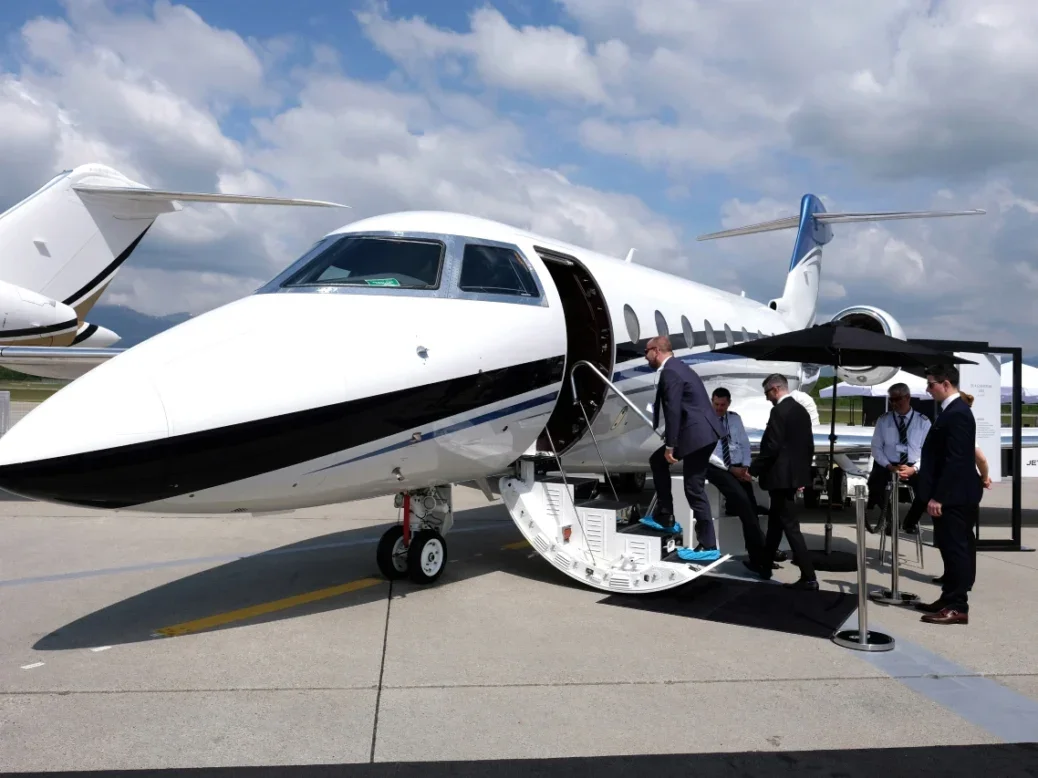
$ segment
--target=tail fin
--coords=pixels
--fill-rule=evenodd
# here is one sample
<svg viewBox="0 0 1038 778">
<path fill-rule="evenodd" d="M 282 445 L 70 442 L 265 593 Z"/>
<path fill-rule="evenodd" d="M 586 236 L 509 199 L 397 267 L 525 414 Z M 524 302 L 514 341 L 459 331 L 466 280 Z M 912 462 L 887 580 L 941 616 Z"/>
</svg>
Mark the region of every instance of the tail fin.
<svg viewBox="0 0 1038 778">
<path fill-rule="evenodd" d="M 983 215 L 985 210 L 851 213 L 827 213 L 820 199 L 812 194 L 805 194 L 801 200 L 800 215 L 698 236 L 697 240 L 707 240 L 796 228 L 797 234 L 782 296 L 769 302 L 770 307 L 779 312 L 792 329 L 801 329 L 812 325 L 816 315 L 820 281 L 822 247 L 831 241 L 833 236 L 831 224 L 969 215 Z"/>
<path fill-rule="evenodd" d="M 63 303 L 75 309 L 80 322 L 110 283 L 119 269 L 138 245 L 159 215 L 181 210 L 180 201 L 348 207 L 322 201 L 221 194 L 207 194 L 149 189 L 109 167 L 98 164 L 87 164 L 59 174 L 33 194 L 0 215 L 0 279 Z"/>
</svg>

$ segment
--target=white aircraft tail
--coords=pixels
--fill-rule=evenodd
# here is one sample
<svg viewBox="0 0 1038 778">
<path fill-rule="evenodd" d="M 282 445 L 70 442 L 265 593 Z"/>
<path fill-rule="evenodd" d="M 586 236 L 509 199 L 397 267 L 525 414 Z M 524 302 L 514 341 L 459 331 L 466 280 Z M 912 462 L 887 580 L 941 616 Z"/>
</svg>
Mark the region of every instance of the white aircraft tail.
<svg viewBox="0 0 1038 778">
<path fill-rule="evenodd" d="M 178 201 L 341 207 L 347 206 L 322 201 L 226 194 L 193 193 L 150 189 L 101 164 L 87 164 L 59 174 L 38 190 L 0 215 L 0 279 L 67 305 L 75 310 L 80 322 L 143 238 L 159 215 L 183 209 Z"/>
<path fill-rule="evenodd" d="M 800 215 L 731 229 L 699 236 L 697 240 L 707 240 L 796 228 L 797 234 L 782 296 L 771 301 L 770 306 L 779 312 L 791 329 L 800 329 L 813 325 L 816 316 L 821 273 L 822 247 L 833 239 L 831 224 L 985 214 L 985 210 L 850 213 L 827 213 L 820 199 L 812 194 L 805 194 L 801 201 Z"/>
</svg>

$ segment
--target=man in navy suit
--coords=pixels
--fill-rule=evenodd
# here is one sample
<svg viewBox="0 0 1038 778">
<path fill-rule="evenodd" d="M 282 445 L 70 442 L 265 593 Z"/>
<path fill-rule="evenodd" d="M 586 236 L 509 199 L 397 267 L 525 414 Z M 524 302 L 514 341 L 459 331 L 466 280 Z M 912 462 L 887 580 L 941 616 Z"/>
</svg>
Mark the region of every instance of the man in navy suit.
<svg viewBox="0 0 1038 778">
<path fill-rule="evenodd" d="M 665 444 L 649 458 L 658 501 L 655 516 L 641 521 L 648 526 L 680 533 L 680 526 L 675 523 L 669 465 L 682 461 L 685 495 L 693 513 L 698 544 L 695 549 L 682 548 L 678 552 L 680 558 L 692 561 L 712 561 L 719 558 L 710 505 L 706 495 L 705 482 L 710 455 L 725 432 L 715 412 L 703 382 L 687 364 L 674 358 L 669 337 L 661 336 L 649 340 L 646 350 L 647 361 L 659 374 L 656 400 L 654 404 L 654 427 L 658 429 L 661 416 L 665 424 Z"/>
<path fill-rule="evenodd" d="M 925 612 L 922 621 L 937 624 L 968 624 L 968 593 L 975 580 L 976 537 L 973 532 L 983 492 L 982 480 L 976 468 L 976 422 L 970 406 L 958 395 L 959 373 L 955 366 L 937 366 L 927 373 L 927 389 L 941 409 L 925 440 L 922 450 L 917 498 L 927 503 L 927 512 L 933 519 L 935 542 L 941 554 L 945 568 L 941 596 L 933 603 L 916 605 Z"/>
</svg>

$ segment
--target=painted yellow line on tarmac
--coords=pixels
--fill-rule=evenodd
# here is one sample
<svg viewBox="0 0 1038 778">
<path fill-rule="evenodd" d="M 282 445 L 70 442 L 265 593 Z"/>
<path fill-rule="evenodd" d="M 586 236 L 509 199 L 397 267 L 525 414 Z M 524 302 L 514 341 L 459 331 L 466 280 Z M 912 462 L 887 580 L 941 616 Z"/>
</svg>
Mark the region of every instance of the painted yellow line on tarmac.
<svg viewBox="0 0 1038 778">
<path fill-rule="evenodd" d="M 502 550 L 513 550 L 522 548 L 526 547 L 530 545 L 528 541 L 524 539 L 520 541 L 508 544 L 501 547 Z"/>
<path fill-rule="evenodd" d="M 155 634 L 165 636 L 179 636 L 220 626 L 233 622 L 247 619 L 364 589 L 387 582 L 381 578 L 364 578 L 344 584 L 252 606 L 183 623 L 155 630 Z"/>
</svg>

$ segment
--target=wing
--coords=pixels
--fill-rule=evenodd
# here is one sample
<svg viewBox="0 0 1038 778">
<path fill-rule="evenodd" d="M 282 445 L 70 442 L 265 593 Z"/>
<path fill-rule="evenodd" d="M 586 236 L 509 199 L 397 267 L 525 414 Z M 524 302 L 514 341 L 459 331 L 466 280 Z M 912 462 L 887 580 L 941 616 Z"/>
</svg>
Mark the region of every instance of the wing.
<svg viewBox="0 0 1038 778">
<path fill-rule="evenodd" d="M 17 372 L 37 376 L 70 380 L 77 378 L 103 362 L 123 352 L 125 349 L 109 348 L 0 346 L 0 365 Z"/>
</svg>

